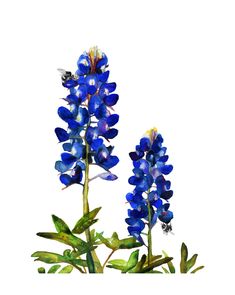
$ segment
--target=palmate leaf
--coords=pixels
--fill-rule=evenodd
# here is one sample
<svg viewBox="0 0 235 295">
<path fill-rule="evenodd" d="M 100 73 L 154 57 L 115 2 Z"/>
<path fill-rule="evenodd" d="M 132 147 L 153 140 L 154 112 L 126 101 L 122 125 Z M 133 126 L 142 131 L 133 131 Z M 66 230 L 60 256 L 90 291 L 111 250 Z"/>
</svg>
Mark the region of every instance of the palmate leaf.
<svg viewBox="0 0 235 295">
<path fill-rule="evenodd" d="M 78 220 L 72 232 L 76 234 L 80 234 L 82 233 L 92 225 L 98 221 L 98 219 L 94 219 L 98 213 L 100 211 L 101 207 L 99 207 L 95 209 L 86 214 L 81 218 Z"/>
<path fill-rule="evenodd" d="M 101 242 L 107 246 L 109 248 L 115 251 L 119 249 L 130 249 L 142 246 L 142 244 L 138 242 L 135 241 L 137 240 L 133 237 L 122 239 L 120 240 L 117 233 L 115 232 L 114 232 L 111 238 L 104 238 L 102 234 L 97 234 L 97 235 Z"/>
</svg>

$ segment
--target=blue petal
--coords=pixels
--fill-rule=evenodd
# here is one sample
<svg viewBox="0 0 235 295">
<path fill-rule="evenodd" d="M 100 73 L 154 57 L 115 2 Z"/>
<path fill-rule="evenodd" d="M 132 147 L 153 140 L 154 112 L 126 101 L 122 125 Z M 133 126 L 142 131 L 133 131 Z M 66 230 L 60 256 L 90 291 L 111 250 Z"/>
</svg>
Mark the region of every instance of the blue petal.
<svg viewBox="0 0 235 295">
<path fill-rule="evenodd" d="M 146 137 L 145 137 L 141 139 L 140 142 L 140 147 L 142 151 L 148 151 L 150 150 L 151 144 L 150 139 Z"/>
<path fill-rule="evenodd" d="M 59 142 L 63 142 L 68 140 L 69 139 L 69 135 L 63 128 L 57 127 L 56 129 L 55 127 L 55 132 L 57 137 L 59 141 Z"/>
<path fill-rule="evenodd" d="M 63 173 L 67 171 L 69 168 L 70 170 L 70 167 L 66 165 L 61 161 L 56 161 L 55 164 L 55 168 L 58 172 Z"/>
<path fill-rule="evenodd" d="M 76 157 L 69 153 L 62 153 L 61 156 L 61 158 L 64 164 L 66 165 L 70 165 L 74 163 L 77 159 Z"/>
<path fill-rule="evenodd" d="M 133 163 L 134 167 L 140 169 L 145 173 L 147 173 L 145 174 L 149 173 L 149 164 L 146 160 L 142 159 L 141 159 L 137 161 L 134 161 Z"/>
<path fill-rule="evenodd" d="M 113 167 L 118 164 L 119 160 L 117 156 L 110 156 L 106 161 L 102 163 L 103 164 L 99 166 L 101 166 L 105 169 L 108 170 L 112 168 Z"/>
<path fill-rule="evenodd" d="M 173 170 L 173 166 L 171 165 L 165 165 L 160 168 L 159 169 L 159 170 L 162 174 L 167 175 Z"/>
<path fill-rule="evenodd" d="M 72 144 L 70 143 L 64 143 L 62 146 L 64 151 L 71 152 Z"/>
<path fill-rule="evenodd" d="M 170 199 L 173 195 L 173 191 L 171 190 L 167 191 L 165 191 L 161 193 L 160 197 L 165 200 L 166 200 Z"/>
<path fill-rule="evenodd" d="M 118 177 L 115 175 L 109 172 L 105 172 L 107 173 L 103 173 L 99 174 L 99 176 L 100 178 L 105 180 L 112 181 L 116 180 Z"/>
<path fill-rule="evenodd" d="M 74 156 L 80 159 L 84 154 L 84 148 L 85 148 L 81 143 L 75 142 L 72 147 L 72 150 L 71 151 Z"/>
<path fill-rule="evenodd" d="M 86 86 L 84 85 L 80 85 L 77 90 L 76 95 L 78 96 L 81 101 L 81 102 L 85 101 L 88 93 L 87 93 L 88 91 Z"/>
<path fill-rule="evenodd" d="M 151 204 L 157 208 L 157 209 L 162 207 L 162 200 L 160 199 L 158 199 Z"/>
<path fill-rule="evenodd" d="M 104 103 L 108 106 L 112 106 L 116 104 L 119 98 L 118 94 L 111 94 L 103 98 Z"/>
<path fill-rule="evenodd" d="M 97 124 L 98 126 L 98 130 L 100 135 L 105 134 L 103 133 L 107 132 L 108 128 L 108 123 L 107 125 L 106 119 L 100 119 Z"/>
<path fill-rule="evenodd" d="M 89 114 L 87 109 L 85 108 L 80 107 L 78 110 L 77 121 L 80 125 L 81 126 L 83 126 L 88 123 L 89 119 Z"/>
<path fill-rule="evenodd" d="M 167 161 L 169 157 L 168 155 L 163 155 L 165 156 L 162 156 L 157 160 L 164 163 L 167 162 Z"/>
<path fill-rule="evenodd" d="M 97 95 L 93 95 L 90 99 L 88 105 L 88 109 L 90 114 L 93 114 L 99 107 L 102 103 L 102 102 L 101 98 Z"/>
<path fill-rule="evenodd" d="M 107 107 L 102 103 L 95 111 L 95 117 L 98 119 L 100 119 L 108 117 L 110 113 L 109 112 L 107 109 Z"/>
<path fill-rule="evenodd" d="M 137 230 L 141 232 L 145 227 L 145 224 L 141 219 L 127 218 L 125 220 L 127 224 L 132 226 L 133 227 L 137 228 Z"/>
<path fill-rule="evenodd" d="M 132 160 L 132 161 L 136 161 L 140 159 L 144 156 L 144 153 L 130 152 L 129 155 Z"/>
<path fill-rule="evenodd" d="M 81 55 L 78 60 L 77 64 L 78 68 L 77 73 L 79 75 L 85 75 L 89 73 L 91 68 L 90 65 L 90 60 L 87 54 L 88 53 L 85 53 Z"/>
<path fill-rule="evenodd" d="M 101 85 L 99 90 L 99 94 L 103 99 L 107 94 L 108 96 L 111 92 L 115 91 L 116 87 L 116 83 L 112 82 L 114 83 L 105 83 Z"/>
<path fill-rule="evenodd" d="M 71 79 L 68 80 L 62 83 L 63 86 L 67 88 L 70 88 L 74 87 L 78 85 L 78 81 Z"/>
<path fill-rule="evenodd" d="M 109 75 L 110 71 L 106 71 L 103 73 L 98 75 L 98 77 L 99 81 L 104 83 L 105 82 L 108 80 Z"/>
<path fill-rule="evenodd" d="M 99 134 L 98 133 L 98 129 L 97 127 L 93 127 L 89 126 L 87 129 L 86 136 L 86 140 L 90 146 L 94 140 L 97 139 Z"/>
<path fill-rule="evenodd" d="M 69 94 L 66 98 L 65 100 L 70 104 L 75 104 L 77 105 L 81 103 L 81 97 L 80 99 L 77 95 L 73 94 Z"/>
<path fill-rule="evenodd" d="M 71 176 L 70 176 L 67 174 L 61 174 L 60 177 L 60 181 L 66 186 L 68 186 L 72 184 L 72 180 Z"/>
<path fill-rule="evenodd" d="M 109 117 L 107 117 L 106 121 L 109 127 L 111 127 L 115 125 L 119 120 L 119 115 L 115 114 L 110 115 Z"/>
<path fill-rule="evenodd" d="M 102 135 L 107 139 L 112 139 L 118 135 L 118 130 L 114 128 L 110 129 L 106 132 Z"/>
<path fill-rule="evenodd" d="M 67 108 L 63 107 L 59 107 L 58 110 L 58 114 L 60 118 L 66 122 L 70 119 L 73 119 L 73 115 Z"/>
<path fill-rule="evenodd" d="M 73 119 L 68 119 L 67 122 L 70 129 L 75 130 L 79 128 L 80 127 L 81 127 L 79 123 L 77 121 Z"/>
<path fill-rule="evenodd" d="M 73 172 L 72 178 L 72 182 L 74 183 L 78 183 L 78 184 L 82 181 L 83 175 L 81 167 L 78 165 L 77 165 Z"/>
<path fill-rule="evenodd" d="M 107 65 L 108 61 L 108 58 L 107 57 L 103 52 L 102 57 L 99 61 L 98 61 L 96 65 L 96 69 L 99 69 L 104 66 Z"/>
<path fill-rule="evenodd" d="M 139 231 L 134 228 L 130 226 L 127 228 L 130 235 L 137 239 L 140 243 L 145 244 L 141 236 Z"/>
<path fill-rule="evenodd" d="M 173 212 L 168 210 L 167 212 L 161 212 L 163 213 L 159 215 L 159 220 L 165 223 L 168 223 L 172 220 L 173 216 Z"/>
<path fill-rule="evenodd" d="M 103 139 L 99 138 L 98 138 L 94 140 L 91 144 L 92 149 L 96 151 L 103 145 Z"/>
</svg>

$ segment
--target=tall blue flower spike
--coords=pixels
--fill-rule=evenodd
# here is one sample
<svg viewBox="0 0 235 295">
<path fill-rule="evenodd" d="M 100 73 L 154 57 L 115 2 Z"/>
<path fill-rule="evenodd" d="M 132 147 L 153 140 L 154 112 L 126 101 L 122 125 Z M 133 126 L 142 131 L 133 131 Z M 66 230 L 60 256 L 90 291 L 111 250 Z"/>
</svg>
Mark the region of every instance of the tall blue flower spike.
<svg viewBox="0 0 235 295">
<path fill-rule="evenodd" d="M 64 99 L 68 105 L 67 107 L 61 106 L 58 110 L 58 115 L 63 121 L 67 123 L 67 130 L 59 127 L 55 128 L 55 133 L 59 141 L 62 145 L 64 151 L 61 155 L 61 159 L 55 162 L 55 168 L 60 174 L 60 181 L 67 187 L 75 183 L 82 184 L 84 172 L 87 164 L 95 164 L 107 171 L 93 178 L 99 177 L 106 180 L 114 180 L 118 177 L 111 173 L 110 169 L 116 165 L 119 161 L 117 156 L 112 155 L 113 147 L 109 145 L 110 140 L 118 135 L 118 130 L 112 127 L 119 122 L 119 116 L 113 113 L 113 107 L 117 102 L 119 98 L 118 94 L 113 93 L 116 88 L 116 82 L 108 83 L 109 71 L 107 70 L 108 62 L 107 56 L 96 47 L 92 47 L 88 52 L 84 52 L 79 58 L 77 64 L 77 69 L 76 74 L 60 69 L 62 77 L 62 85 L 68 89 L 69 93 Z"/>
<path fill-rule="evenodd" d="M 132 193 L 127 193 L 126 198 L 132 209 L 128 209 L 128 218 L 126 218 L 126 222 L 128 225 L 128 232 L 140 242 L 144 244 L 144 241 L 141 235 L 147 223 L 150 229 L 155 225 L 158 219 L 162 223 L 162 227 L 165 232 L 171 231 L 171 227 L 170 223 L 173 217 L 173 213 L 169 209 L 170 205 L 168 200 L 173 196 L 173 192 L 170 188 L 171 186 L 171 182 L 165 179 L 165 175 L 167 175 L 173 170 L 173 166 L 166 164 L 168 157 L 166 154 L 166 147 L 162 147 L 163 141 L 162 135 L 158 133 L 156 127 L 146 132 L 145 136 L 140 141 L 139 145 L 136 146 L 136 151 L 129 153 L 130 157 L 133 162 L 134 169 L 132 170 L 134 175 L 129 178 L 129 184 L 134 185 L 135 187 Z"/>
</svg>

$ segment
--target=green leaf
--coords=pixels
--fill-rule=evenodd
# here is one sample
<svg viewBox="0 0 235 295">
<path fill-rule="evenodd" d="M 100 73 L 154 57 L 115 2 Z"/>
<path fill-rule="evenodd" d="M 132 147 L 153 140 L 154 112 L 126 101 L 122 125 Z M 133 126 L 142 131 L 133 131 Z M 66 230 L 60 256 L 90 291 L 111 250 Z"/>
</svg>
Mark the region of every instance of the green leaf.
<svg viewBox="0 0 235 295">
<path fill-rule="evenodd" d="M 186 273 L 187 271 L 187 265 L 188 251 L 187 247 L 184 242 L 183 244 L 182 242 L 181 251 L 181 255 L 180 268 L 180 272 L 182 273 Z"/>
<path fill-rule="evenodd" d="M 176 271 L 174 266 L 172 262 L 173 261 L 170 261 L 167 263 L 170 273 L 175 273 Z M 169 257 L 167 253 L 164 251 L 162 251 L 165 257 Z"/>
<path fill-rule="evenodd" d="M 191 272 L 191 273 L 195 273 L 200 270 L 204 268 L 204 266 L 200 266 L 198 267 L 192 271 Z"/>
<path fill-rule="evenodd" d="M 115 260 L 111 260 L 109 261 L 110 265 L 107 265 L 108 268 L 112 268 L 116 269 L 121 270 L 123 271 L 126 267 L 127 265 L 127 261 L 126 261 L 122 259 L 113 259 Z"/>
<path fill-rule="evenodd" d="M 198 255 L 199 254 L 195 254 L 187 261 L 186 266 L 187 264 L 187 272 L 195 265 Z"/>
<path fill-rule="evenodd" d="M 95 267 L 93 259 L 90 250 L 86 255 L 86 260 L 89 271 L 89 273 L 95 273 Z"/>
<path fill-rule="evenodd" d="M 53 273 L 53 274 L 57 272 L 56 271 L 62 266 L 58 265 L 54 265 L 48 270 L 48 274 Z"/>
<path fill-rule="evenodd" d="M 162 267 L 162 268 L 164 272 L 169 274 L 169 271 L 164 267 Z"/>
<path fill-rule="evenodd" d="M 64 273 L 62 274 L 67 273 L 71 273 L 73 269 L 73 266 L 72 265 L 68 265 L 66 266 L 59 271 L 58 273 L 60 274 Z"/>
<path fill-rule="evenodd" d="M 162 272 L 161 271 L 153 270 L 148 272 L 149 273 L 155 273 L 162 274 Z"/>
<path fill-rule="evenodd" d="M 56 253 L 41 251 L 37 251 L 30 256 L 33 257 L 38 257 L 34 260 L 37 261 L 41 261 L 47 263 L 56 263 L 65 262 L 65 260 L 63 256 Z"/>
<path fill-rule="evenodd" d="M 40 273 L 41 274 L 46 272 L 44 267 L 39 267 L 38 269 L 38 273 Z"/>
<path fill-rule="evenodd" d="M 72 234 L 67 234 L 63 232 L 55 233 L 47 232 L 43 232 L 41 233 L 37 233 L 38 236 L 49 239 L 55 240 L 59 242 L 63 243 L 77 249 L 80 253 L 80 255 L 86 253 L 90 250 L 91 250 L 89 246 L 86 242 L 81 239 L 77 237 Z"/>
<path fill-rule="evenodd" d="M 138 242 L 136 242 L 136 239 L 132 237 L 123 239 L 120 240 L 117 233 L 115 232 L 114 232 L 111 238 L 104 238 L 102 234 L 97 234 L 100 241 L 104 244 L 109 248 L 113 250 L 124 249 L 130 249 L 142 246 L 142 244 Z"/>
<path fill-rule="evenodd" d="M 140 273 L 143 268 L 144 265 L 146 261 L 147 257 L 148 256 L 144 255 L 140 258 L 142 259 L 136 264 L 136 266 L 129 270 L 128 273 Z"/>
<path fill-rule="evenodd" d="M 95 209 L 86 214 L 81 218 L 78 220 L 72 232 L 76 234 L 80 234 L 82 233 L 92 225 L 98 221 L 98 219 L 94 219 L 98 213 L 100 211 L 101 207 L 99 207 Z"/>
<path fill-rule="evenodd" d="M 163 264 L 167 263 L 173 259 L 173 257 L 164 257 L 164 258 L 157 260 L 149 265 L 149 266 L 144 267 L 142 271 L 141 272 L 145 273 L 150 271 L 154 269 L 154 268 L 162 265 Z"/>
<path fill-rule="evenodd" d="M 134 250 L 136 251 L 132 252 L 129 258 L 127 263 L 126 267 L 127 268 L 123 271 L 126 272 L 133 268 L 137 265 L 138 261 L 139 254 L 139 250 Z"/>
<path fill-rule="evenodd" d="M 71 234 L 71 232 L 68 226 L 63 220 L 58 217 L 54 215 L 52 215 L 52 218 L 56 229 L 58 233 L 63 232 L 69 234 Z"/>
</svg>

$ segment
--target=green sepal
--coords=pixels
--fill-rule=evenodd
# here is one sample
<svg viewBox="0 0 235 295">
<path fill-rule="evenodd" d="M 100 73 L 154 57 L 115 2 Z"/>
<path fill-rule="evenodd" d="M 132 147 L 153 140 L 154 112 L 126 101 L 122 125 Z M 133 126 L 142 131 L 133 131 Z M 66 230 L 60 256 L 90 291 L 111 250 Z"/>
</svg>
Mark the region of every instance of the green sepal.
<svg viewBox="0 0 235 295">
<path fill-rule="evenodd" d="M 39 267 L 38 269 L 38 273 L 42 274 L 46 273 L 45 268 L 43 267 Z"/>
<path fill-rule="evenodd" d="M 204 266 L 200 266 L 198 267 L 192 271 L 191 272 L 192 274 L 195 273 L 200 270 L 204 268 Z"/>
<path fill-rule="evenodd" d="M 60 274 L 71 273 L 73 270 L 73 266 L 72 265 L 68 265 L 66 266 L 59 271 L 58 273 Z"/>
<path fill-rule="evenodd" d="M 76 234 L 80 234 L 82 233 L 92 225 L 98 221 L 98 219 L 94 219 L 98 213 L 100 211 L 101 207 L 99 207 L 95 209 L 86 214 L 81 218 L 78 220 L 72 232 Z"/>
<path fill-rule="evenodd" d="M 71 234 L 71 232 L 67 224 L 60 218 L 54 215 L 52 215 L 53 222 L 58 233 L 63 232 L 69 234 Z"/>
<path fill-rule="evenodd" d="M 48 271 L 47 273 L 49 274 L 53 274 L 57 272 L 56 271 L 62 266 L 58 265 L 53 265 Z"/>
<path fill-rule="evenodd" d="M 184 242 L 183 244 L 182 242 L 181 251 L 181 255 L 180 268 L 180 272 L 183 273 L 187 273 L 187 265 L 188 251 L 187 247 Z"/>
<path fill-rule="evenodd" d="M 198 255 L 199 254 L 194 254 L 187 262 L 186 264 L 187 268 L 187 272 L 195 265 Z"/>
<path fill-rule="evenodd" d="M 116 251 L 116 250 L 121 249 L 130 249 L 142 246 L 142 244 L 138 242 L 136 242 L 136 240 L 134 237 L 122 239 L 120 240 L 117 233 L 115 231 L 111 237 L 112 238 L 104 238 L 102 234 L 97 234 L 99 239 L 104 244 L 109 248 Z"/>
<path fill-rule="evenodd" d="M 80 255 L 88 252 L 91 248 L 86 242 L 81 239 L 77 237 L 72 234 L 68 234 L 63 232 L 56 233 L 46 232 L 37 233 L 38 236 L 49 239 L 55 240 L 59 242 L 63 243 L 79 250 Z"/>
<path fill-rule="evenodd" d="M 167 264 L 168 266 L 168 270 L 169 268 L 170 273 L 175 273 L 176 271 L 174 266 L 172 262 L 173 261 L 169 261 Z M 169 257 L 167 253 L 164 251 L 161 252 L 163 253 L 165 257 Z"/>
<path fill-rule="evenodd" d="M 173 257 L 166 257 L 162 258 L 158 260 L 157 260 L 149 265 L 143 268 L 141 272 L 144 273 L 148 272 L 152 270 L 156 267 L 161 266 L 163 264 L 167 263 L 173 259 Z"/>
</svg>

